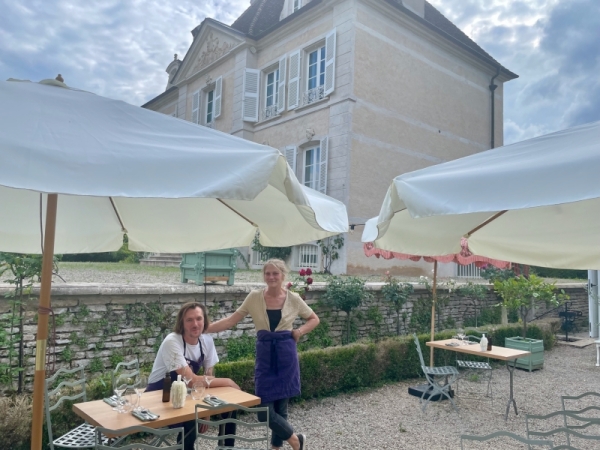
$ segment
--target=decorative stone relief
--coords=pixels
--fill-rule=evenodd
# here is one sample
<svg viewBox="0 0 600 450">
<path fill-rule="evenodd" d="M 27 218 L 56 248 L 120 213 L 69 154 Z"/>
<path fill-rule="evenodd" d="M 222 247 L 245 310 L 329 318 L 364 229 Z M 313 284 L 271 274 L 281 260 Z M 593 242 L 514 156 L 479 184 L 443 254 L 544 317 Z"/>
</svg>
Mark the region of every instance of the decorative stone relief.
<svg viewBox="0 0 600 450">
<path fill-rule="evenodd" d="M 206 46 L 204 51 L 202 51 L 193 69 L 194 73 L 195 72 L 212 63 L 227 53 L 233 48 L 234 44 L 229 42 L 223 42 L 221 45 L 218 37 L 213 36 L 213 32 L 210 32 L 206 40 Z"/>
<path fill-rule="evenodd" d="M 308 128 L 305 130 L 306 134 L 306 140 L 309 141 L 313 138 L 315 134 L 315 130 L 312 128 Z"/>
</svg>

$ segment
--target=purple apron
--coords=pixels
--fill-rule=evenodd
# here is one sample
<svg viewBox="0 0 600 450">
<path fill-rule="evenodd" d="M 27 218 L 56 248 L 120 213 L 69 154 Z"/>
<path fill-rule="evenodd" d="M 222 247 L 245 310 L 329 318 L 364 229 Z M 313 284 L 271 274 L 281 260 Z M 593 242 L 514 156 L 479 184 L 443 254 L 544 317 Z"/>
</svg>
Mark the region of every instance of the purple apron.
<svg viewBox="0 0 600 450">
<path fill-rule="evenodd" d="M 270 332 L 264 329 L 257 332 L 255 372 L 255 394 L 260 397 L 263 404 L 300 395 L 300 376 L 299 363 L 296 343 L 292 337 L 291 331 Z"/>
</svg>

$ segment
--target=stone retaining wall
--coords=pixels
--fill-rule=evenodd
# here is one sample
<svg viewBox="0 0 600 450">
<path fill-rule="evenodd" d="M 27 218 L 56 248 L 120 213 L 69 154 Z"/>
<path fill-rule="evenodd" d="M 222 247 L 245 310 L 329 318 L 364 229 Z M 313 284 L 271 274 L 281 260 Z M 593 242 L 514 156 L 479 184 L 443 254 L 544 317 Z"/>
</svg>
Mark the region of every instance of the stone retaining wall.
<svg viewBox="0 0 600 450">
<path fill-rule="evenodd" d="M 170 331 L 175 314 L 182 304 L 191 301 L 206 302 L 211 319 L 219 319 L 235 311 L 250 291 L 262 285 L 254 284 L 227 286 L 217 285 L 202 286 L 190 285 L 114 285 L 71 284 L 53 286 L 52 305 L 57 323 L 54 348 L 49 340 L 49 354 L 56 357 L 56 366 L 83 365 L 96 372 L 114 367 L 115 358 L 137 356 L 143 361 L 152 362 L 163 335 Z M 358 338 L 395 335 L 398 320 L 395 312 L 381 298 L 381 283 L 367 285 L 374 298 L 353 312 L 353 333 Z M 325 290 L 325 286 L 313 285 L 306 301 L 329 327 L 329 336 L 339 344 L 346 329 L 346 313 L 329 308 L 318 303 L 318 299 Z M 26 307 L 24 329 L 26 380 L 30 386 L 34 369 L 37 295 L 35 291 L 32 299 Z M 444 321 L 449 318 L 461 325 L 464 318 L 475 315 L 472 302 L 453 294 L 440 319 Z M 225 356 L 225 345 L 228 339 L 255 333 L 250 318 L 245 318 L 235 329 L 220 333 L 214 338 L 220 355 Z M 583 311 L 583 322 L 587 322 L 588 302 L 584 284 L 560 285 L 570 296 L 574 308 Z M 427 294 L 422 286 L 418 285 L 404 309 L 406 320 L 400 319 L 402 333 L 406 333 L 414 303 L 419 297 Z M 479 308 L 496 305 L 500 300 L 491 292 Z M 7 349 L 0 347 L 0 363 L 7 363 Z M 8 312 L 8 302 L 3 299 L 0 303 L 0 314 Z M 11 287 L 0 285 L 0 298 Z M 161 323 L 162 327 L 153 324 Z M 538 310 L 537 315 L 544 311 Z"/>
</svg>

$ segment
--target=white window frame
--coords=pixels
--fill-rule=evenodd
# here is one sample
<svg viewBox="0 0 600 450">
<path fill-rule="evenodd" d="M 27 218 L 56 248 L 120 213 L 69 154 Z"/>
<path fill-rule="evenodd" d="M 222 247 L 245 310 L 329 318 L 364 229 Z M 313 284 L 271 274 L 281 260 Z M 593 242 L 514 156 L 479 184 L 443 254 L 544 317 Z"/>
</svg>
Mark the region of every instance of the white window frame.
<svg viewBox="0 0 600 450">
<path fill-rule="evenodd" d="M 320 140 L 320 141 L 309 143 L 302 150 L 301 169 L 301 177 L 300 177 L 302 184 L 325 194 L 327 194 L 328 168 L 328 150 L 329 144 L 327 135 Z M 318 160 L 313 160 L 313 166 L 316 168 L 313 179 L 309 181 L 306 180 L 307 153 L 318 148 L 319 150 L 318 155 Z M 286 153 L 286 159 L 290 160 Z"/>
<path fill-rule="evenodd" d="M 302 156 L 302 184 L 313 189 L 318 190 L 319 186 L 320 173 L 320 169 L 319 162 L 321 158 L 321 149 L 320 145 L 314 145 L 303 149 Z M 312 180 L 306 180 L 307 159 L 307 155 L 311 152 L 319 150 L 312 162 L 311 166 L 314 170 Z"/>
<path fill-rule="evenodd" d="M 261 121 L 270 119 L 280 115 L 279 109 L 280 77 L 280 72 L 279 65 L 275 65 L 263 70 L 263 77 L 264 79 L 262 89 L 263 87 L 264 97 L 261 102 L 263 106 L 261 110 L 260 117 Z M 272 89 L 272 102 L 269 106 L 268 102 L 269 98 L 268 93 L 269 85 Z M 269 83 L 269 76 L 273 74 L 273 79 L 271 85 Z"/>
<path fill-rule="evenodd" d="M 298 106 L 305 106 L 326 99 L 335 89 L 336 36 L 336 29 L 334 28 L 322 39 L 308 46 L 302 50 L 299 62 L 301 66 L 299 72 L 305 76 L 303 80 L 300 74 L 299 79 Z M 310 87 L 310 68 L 311 70 L 310 57 L 317 51 L 316 76 L 316 81 L 315 86 Z M 292 64 L 292 55 L 290 58 L 290 86 L 292 82 L 292 73 L 291 68 Z M 289 104 L 287 109 L 292 109 Z M 288 91 L 292 92 L 291 87 Z"/>
<path fill-rule="evenodd" d="M 320 260 L 320 249 L 318 245 L 309 243 L 307 244 L 297 245 L 298 251 L 298 258 L 297 260 L 298 264 L 297 268 L 300 269 L 305 268 L 309 268 L 319 270 Z M 314 262 L 312 261 L 314 257 Z"/>
<path fill-rule="evenodd" d="M 203 118 L 203 124 L 208 127 L 212 128 L 214 123 L 215 117 L 214 118 L 215 108 L 215 95 L 216 93 L 214 87 L 205 90 L 203 95 L 204 99 Z M 208 108 L 211 107 L 210 116 L 210 120 L 208 116 L 209 114 Z M 212 95 L 212 99 L 210 99 L 211 93 Z"/>
<path fill-rule="evenodd" d="M 302 0 L 293 0 L 292 5 L 292 13 L 297 11 L 298 10 L 302 7 Z"/>
</svg>

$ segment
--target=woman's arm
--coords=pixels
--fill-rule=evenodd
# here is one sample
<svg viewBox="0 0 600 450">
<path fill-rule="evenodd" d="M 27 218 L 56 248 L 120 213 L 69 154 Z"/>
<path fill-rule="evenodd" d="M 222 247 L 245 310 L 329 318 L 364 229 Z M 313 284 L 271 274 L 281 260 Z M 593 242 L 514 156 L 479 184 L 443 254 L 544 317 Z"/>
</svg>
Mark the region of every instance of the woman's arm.
<svg viewBox="0 0 600 450">
<path fill-rule="evenodd" d="M 211 333 L 215 333 L 223 331 L 231 328 L 241 321 L 244 317 L 239 312 L 235 312 L 228 317 L 215 322 L 211 323 L 206 331 L 206 332 Z"/>
<path fill-rule="evenodd" d="M 302 326 L 296 329 L 292 330 L 292 337 L 297 343 L 303 335 L 307 334 L 313 330 L 320 322 L 320 320 L 317 315 L 313 312 Z"/>
</svg>

